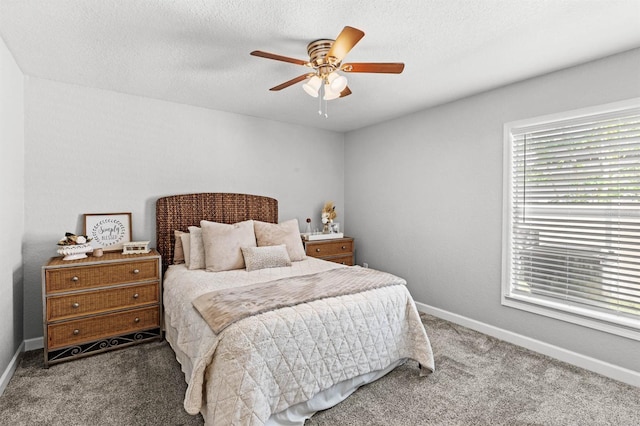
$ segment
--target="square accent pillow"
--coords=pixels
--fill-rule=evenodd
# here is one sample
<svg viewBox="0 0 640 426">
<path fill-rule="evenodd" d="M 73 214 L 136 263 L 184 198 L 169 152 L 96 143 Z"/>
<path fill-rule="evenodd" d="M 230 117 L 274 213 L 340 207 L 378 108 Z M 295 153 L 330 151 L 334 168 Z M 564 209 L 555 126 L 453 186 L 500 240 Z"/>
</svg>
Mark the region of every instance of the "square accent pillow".
<svg viewBox="0 0 640 426">
<path fill-rule="evenodd" d="M 207 271 L 215 272 L 245 268 L 244 258 L 240 247 L 256 247 L 256 242 L 253 221 L 249 220 L 232 224 L 228 224 L 206 221 L 201 221 L 202 236 L 205 253 L 205 267 Z"/>
<path fill-rule="evenodd" d="M 187 268 L 189 268 L 190 264 L 190 234 L 187 232 L 182 232 L 181 236 L 180 237 L 182 244 L 184 256 L 184 262 Z"/>
<path fill-rule="evenodd" d="M 242 252 L 247 271 L 251 271 L 268 268 L 283 267 L 291 266 L 292 264 L 285 245 L 257 247 L 241 247 Z"/>
<path fill-rule="evenodd" d="M 173 264 L 181 264 L 185 263 L 185 259 L 183 246 L 181 236 L 185 232 L 176 230 L 174 232 L 175 239 Z"/>
<path fill-rule="evenodd" d="M 190 235 L 190 248 L 189 253 L 190 261 L 188 265 L 188 269 L 192 270 L 205 268 L 205 255 L 203 243 L 202 232 L 201 228 L 193 226 L 188 227 Z"/>
<path fill-rule="evenodd" d="M 297 261 L 304 260 L 306 256 L 300 233 L 299 227 L 297 219 L 292 219 L 278 224 L 274 224 L 258 221 L 254 221 L 254 225 L 257 244 L 259 247 L 266 246 L 271 246 L 285 244 L 291 261 Z"/>
</svg>

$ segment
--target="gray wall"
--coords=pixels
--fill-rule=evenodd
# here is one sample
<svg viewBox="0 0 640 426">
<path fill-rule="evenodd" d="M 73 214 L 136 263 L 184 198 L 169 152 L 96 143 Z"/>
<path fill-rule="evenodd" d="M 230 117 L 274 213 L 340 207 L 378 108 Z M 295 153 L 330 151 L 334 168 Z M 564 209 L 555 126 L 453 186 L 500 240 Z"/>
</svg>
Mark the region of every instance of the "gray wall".
<svg viewBox="0 0 640 426">
<path fill-rule="evenodd" d="M 552 319 L 500 306 L 501 272 L 503 124 L 510 121 L 627 99 L 640 96 L 640 48 L 625 53 L 504 87 L 347 134 L 345 138 L 345 197 L 350 218 L 350 232 L 357 240 L 357 262 L 396 273 L 406 278 L 414 298 L 419 302 L 632 370 L 640 372 L 640 344 L 635 341 Z"/>
<path fill-rule="evenodd" d="M 161 195 L 198 192 L 237 192 L 270 196 L 279 199 L 280 220 L 297 218 L 302 226 L 307 216 L 319 221 L 323 201 L 333 200 L 340 211 L 344 212 L 344 136 L 340 133 L 317 130 L 245 116 L 32 78 L 28 78 L 26 85 L 25 223 L 24 254 L 25 278 L 25 338 L 42 337 L 41 286 L 41 265 L 56 254 L 56 242 L 67 232 L 82 232 L 82 213 L 132 212 L 133 240 L 155 240 L 155 202 Z"/>
<path fill-rule="evenodd" d="M 0 197 L 2 204 L 0 211 L 0 222 L 2 226 L 2 242 L 0 246 L 0 376 L 4 372 L 23 340 L 23 274 L 22 241 L 24 230 L 24 81 L 22 73 L 14 61 L 2 39 L 0 37 Z"/>
</svg>

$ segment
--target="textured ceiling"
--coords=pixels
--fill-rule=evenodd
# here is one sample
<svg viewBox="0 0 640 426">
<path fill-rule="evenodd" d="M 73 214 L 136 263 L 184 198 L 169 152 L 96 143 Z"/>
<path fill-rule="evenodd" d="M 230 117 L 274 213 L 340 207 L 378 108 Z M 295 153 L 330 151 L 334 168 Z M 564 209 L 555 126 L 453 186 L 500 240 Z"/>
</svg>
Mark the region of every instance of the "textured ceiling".
<svg viewBox="0 0 640 426">
<path fill-rule="evenodd" d="M 25 75 L 326 129 L 348 131 L 503 85 L 640 46 L 640 0 L 327 0 L 320 2 L 293 0 L 0 0 L 0 34 Z M 306 45 L 317 38 L 335 38 L 346 24 L 363 30 L 366 35 L 347 56 L 345 62 L 405 62 L 405 71 L 399 75 L 371 74 L 348 74 L 352 96 L 328 102 L 329 119 L 317 116 L 318 100 L 306 95 L 299 84 L 275 93 L 267 89 L 306 72 L 304 67 L 248 55 L 257 49 L 306 60 Z"/>
</svg>

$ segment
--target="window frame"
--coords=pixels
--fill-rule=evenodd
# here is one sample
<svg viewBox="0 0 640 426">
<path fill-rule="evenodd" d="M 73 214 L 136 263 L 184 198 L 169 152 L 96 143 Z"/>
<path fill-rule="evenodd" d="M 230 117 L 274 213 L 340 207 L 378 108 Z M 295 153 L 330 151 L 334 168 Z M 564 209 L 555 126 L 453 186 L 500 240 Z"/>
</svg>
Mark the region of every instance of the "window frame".
<svg viewBox="0 0 640 426">
<path fill-rule="evenodd" d="M 640 97 L 617 102 L 510 122 L 504 124 L 503 143 L 503 210 L 501 300 L 501 305 L 514 308 L 617 335 L 640 341 L 640 316 L 637 320 L 621 319 L 614 314 L 555 300 L 534 296 L 529 296 L 512 292 L 512 258 L 513 254 L 512 239 L 512 234 L 514 222 L 512 213 L 513 209 L 513 138 L 514 129 L 550 126 L 560 121 L 575 120 L 581 120 L 588 116 L 617 113 L 640 107 Z"/>
</svg>

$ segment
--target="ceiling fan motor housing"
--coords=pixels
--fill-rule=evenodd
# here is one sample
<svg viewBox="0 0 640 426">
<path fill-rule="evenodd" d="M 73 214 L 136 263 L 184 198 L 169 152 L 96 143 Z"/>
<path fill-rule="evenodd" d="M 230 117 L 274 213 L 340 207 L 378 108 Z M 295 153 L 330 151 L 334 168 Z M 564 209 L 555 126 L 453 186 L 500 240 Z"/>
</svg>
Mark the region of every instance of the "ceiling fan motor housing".
<svg viewBox="0 0 640 426">
<path fill-rule="evenodd" d="M 310 58 L 310 63 L 313 68 L 317 70 L 320 76 L 324 77 L 339 68 L 339 62 L 334 61 L 337 59 L 326 56 L 336 40 L 329 39 L 319 39 L 308 44 L 307 51 Z"/>
</svg>

